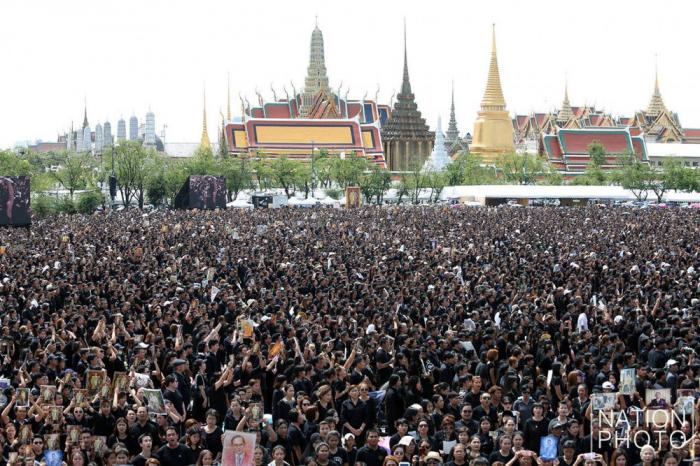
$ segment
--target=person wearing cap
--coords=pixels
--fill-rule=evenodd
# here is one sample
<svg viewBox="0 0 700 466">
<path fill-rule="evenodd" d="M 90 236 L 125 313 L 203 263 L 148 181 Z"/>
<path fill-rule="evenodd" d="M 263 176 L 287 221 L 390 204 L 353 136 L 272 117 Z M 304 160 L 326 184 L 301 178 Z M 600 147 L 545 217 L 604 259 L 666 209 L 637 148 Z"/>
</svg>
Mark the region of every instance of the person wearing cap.
<svg viewBox="0 0 700 466">
<path fill-rule="evenodd" d="M 513 405 L 513 410 L 519 413 L 519 416 L 518 416 L 521 428 L 524 427 L 525 422 L 532 416 L 532 408 L 536 402 L 530 397 L 530 389 L 528 385 L 523 385 L 520 390 L 520 396 L 516 400 Z"/>
<path fill-rule="evenodd" d="M 177 391 L 181 396 L 185 407 L 189 407 L 192 396 L 191 392 L 192 384 L 189 379 L 185 374 L 188 367 L 188 362 L 184 359 L 179 358 L 174 360 L 172 364 L 173 374 L 177 381 Z"/>
<path fill-rule="evenodd" d="M 443 464 L 442 458 L 439 453 L 434 451 L 430 451 L 425 455 L 423 459 L 423 463 L 428 466 L 438 466 Z"/>
<path fill-rule="evenodd" d="M 671 389 L 671 399 L 676 399 L 677 395 L 678 379 L 678 372 L 679 364 L 676 359 L 669 359 L 666 363 L 667 372 L 666 377 L 666 387 Z"/>
</svg>

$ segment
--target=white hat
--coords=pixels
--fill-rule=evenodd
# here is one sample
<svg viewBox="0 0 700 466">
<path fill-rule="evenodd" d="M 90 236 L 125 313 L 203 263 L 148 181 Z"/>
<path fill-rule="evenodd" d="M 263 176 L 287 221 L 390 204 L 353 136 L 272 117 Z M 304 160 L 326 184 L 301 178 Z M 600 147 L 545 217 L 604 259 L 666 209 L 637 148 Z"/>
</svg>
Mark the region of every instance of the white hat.
<svg viewBox="0 0 700 466">
<path fill-rule="evenodd" d="M 603 383 L 602 386 L 603 389 L 607 389 L 614 390 L 615 388 L 614 384 L 608 381 L 607 381 Z"/>
<path fill-rule="evenodd" d="M 346 433 L 343 438 L 346 442 L 349 438 L 355 438 L 354 434 L 350 433 Z"/>
<path fill-rule="evenodd" d="M 678 361 L 674 359 L 669 359 L 666 363 L 666 367 L 669 367 L 673 365 L 677 365 L 678 363 Z"/>
<path fill-rule="evenodd" d="M 376 328 L 374 324 L 369 324 L 366 330 L 366 335 L 369 335 L 373 333 L 377 333 Z"/>
<path fill-rule="evenodd" d="M 407 436 L 403 436 L 398 443 L 398 445 L 408 446 L 410 443 L 415 441 L 415 438 L 411 436 L 405 435 Z"/>
<path fill-rule="evenodd" d="M 619 315 L 617 315 L 616 317 L 615 315 L 614 322 L 615 324 L 619 324 L 624 320 L 623 316 Z"/>
</svg>

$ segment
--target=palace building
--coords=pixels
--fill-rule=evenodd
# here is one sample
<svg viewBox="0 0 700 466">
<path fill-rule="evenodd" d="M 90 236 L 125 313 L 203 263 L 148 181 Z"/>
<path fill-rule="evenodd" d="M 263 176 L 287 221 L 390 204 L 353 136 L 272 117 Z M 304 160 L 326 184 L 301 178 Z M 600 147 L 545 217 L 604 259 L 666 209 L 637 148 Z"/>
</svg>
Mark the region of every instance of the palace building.
<svg viewBox="0 0 700 466">
<path fill-rule="evenodd" d="M 294 88 L 291 96 L 285 91 L 285 98 L 279 98 L 275 95 L 273 101 L 265 102 L 258 92 L 258 106 L 251 106 L 242 99 L 241 122 L 231 121 L 229 100 L 227 120 L 224 124 L 223 137 L 230 153 L 235 156 L 268 157 L 283 157 L 308 161 L 322 149 L 330 155 L 364 157 L 381 167 L 386 167 L 382 137 L 380 129 L 391 117 L 390 107 L 364 98 L 360 100 L 349 100 L 347 90 L 343 97 L 340 88 L 334 90 L 330 87 L 325 64 L 324 45 L 322 33 L 317 24 L 311 35 L 310 57 L 304 88 L 299 94 Z"/>
</svg>

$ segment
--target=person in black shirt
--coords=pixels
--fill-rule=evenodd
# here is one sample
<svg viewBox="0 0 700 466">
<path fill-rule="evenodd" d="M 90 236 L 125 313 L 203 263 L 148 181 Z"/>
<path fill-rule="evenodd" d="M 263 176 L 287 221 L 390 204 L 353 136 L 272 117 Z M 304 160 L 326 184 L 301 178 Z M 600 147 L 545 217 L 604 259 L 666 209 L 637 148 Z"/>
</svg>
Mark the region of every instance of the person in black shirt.
<svg viewBox="0 0 700 466">
<path fill-rule="evenodd" d="M 375 429 L 372 428 L 367 431 L 367 440 L 366 445 L 359 449 L 355 461 L 358 462 L 363 462 L 368 466 L 382 466 L 383 463 L 388 453 L 384 448 L 379 446 L 379 432 Z"/>
<path fill-rule="evenodd" d="M 177 411 L 179 415 L 184 417 L 185 413 L 185 404 L 182 396 L 178 390 L 178 381 L 174 374 L 169 374 L 165 379 L 164 383 L 163 398 L 167 400 L 171 401 L 174 407 Z"/>
<path fill-rule="evenodd" d="M 129 431 L 134 438 L 139 438 L 143 434 L 150 434 L 154 446 L 157 446 L 159 442 L 159 437 L 158 426 L 153 422 L 149 420 L 149 415 L 145 406 L 140 406 L 137 410 L 137 422 L 132 425 Z"/>
<path fill-rule="evenodd" d="M 533 451 L 539 451 L 540 442 L 540 438 L 548 434 L 548 421 L 543 416 L 543 406 L 539 403 L 535 403 L 532 410 L 533 416 L 525 422 L 525 425 L 523 430 L 525 439 L 524 447 L 528 450 Z"/>
<path fill-rule="evenodd" d="M 166 431 L 166 439 L 167 443 L 158 450 L 155 455 L 159 460 L 162 466 L 187 466 L 194 463 L 195 458 L 192 457 L 192 450 L 188 449 L 185 445 L 180 444 L 178 440 L 178 431 L 173 427 L 169 427 Z"/>
<path fill-rule="evenodd" d="M 499 438 L 498 443 L 499 448 L 491 453 L 489 456 L 490 465 L 496 462 L 508 463 L 512 459 L 514 455 L 512 451 L 512 438 L 508 435 L 504 435 Z"/>
<path fill-rule="evenodd" d="M 132 466 L 144 466 L 146 462 L 152 455 L 152 437 L 148 434 L 143 434 L 138 440 L 141 450 L 131 461 Z"/>
</svg>

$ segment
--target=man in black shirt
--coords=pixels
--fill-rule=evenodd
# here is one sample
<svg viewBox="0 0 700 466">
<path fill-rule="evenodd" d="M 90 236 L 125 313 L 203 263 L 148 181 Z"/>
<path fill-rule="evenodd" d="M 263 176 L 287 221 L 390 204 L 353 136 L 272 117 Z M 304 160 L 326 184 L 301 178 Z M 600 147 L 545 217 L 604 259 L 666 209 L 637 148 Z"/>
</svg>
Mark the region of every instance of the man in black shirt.
<svg viewBox="0 0 700 466">
<path fill-rule="evenodd" d="M 144 405 L 137 409 L 136 418 L 137 416 L 137 422 L 132 425 L 130 429 L 130 434 L 135 438 L 140 438 L 141 435 L 145 434 L 149 434 L 153 442 L 154 446 L 158 446 L 158 428 L 156 424 L 149 420 L 147 409 Z"/>
<path fill-rule="evenodd" d="M 375 428 L 370 428 L 367 432 L 367 438 L 365 446 L 359 449 L 357 453 L 356 462 L 363 462 L 368 466 L 380 466 L 383 464 L 384 460 L 388 454 L 384 448 L 379 446 L 379 433 Z"/>
<path fill-rule="evenodd" d="M 182 396 L 178 390 L 178 381 L 174 374 L 169 374 L 165 379 L 164 384 L 165 390 L 163 390 L 163 398 L 172 402 L 173 406 L 183 418 L 185 414 L 185 404 Z"/>
<path fill-rule="evenodd" d="M 166 438 L 167 444 L 163 446 L 157 451 L 155 456 L 158 458 L 162 466 L 185 466 L 195 463 L 192 453 L 193 450 L 179 443 L 177 430 L 173 427 L 169 427 L 166 432 Z"/>
<path fill-rule="evenodd" d="M 149 459 L 152 455 L 152 437 L 148 434 L 143 434 L 138 440 L 141 450 L 138 455 L 137 455 L 132 459 L 131 464 L 134 466 L 144 466 L 147 459 Z"/>
<path fill-rule="evenodd" d="M 107 436 L 113 435 L 116 421 L 114 417 L 111 413 L 110 403 L 109 400 L 102 400 L 100 404 L 100 410 L 92 419 L 93 428 L 92 431 L 93 435 L 100 436 Z"/>
</svg>

